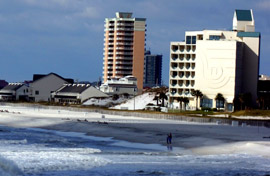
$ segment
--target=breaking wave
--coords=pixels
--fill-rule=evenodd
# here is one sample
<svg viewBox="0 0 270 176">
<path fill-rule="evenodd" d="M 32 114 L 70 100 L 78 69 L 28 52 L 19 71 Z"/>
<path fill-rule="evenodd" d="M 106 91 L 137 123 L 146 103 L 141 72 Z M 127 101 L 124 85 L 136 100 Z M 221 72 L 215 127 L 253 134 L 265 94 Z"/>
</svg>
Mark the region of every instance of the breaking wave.
<svg viewBox="0 0 270 176">
<path fill-rule="evenodd" d="M 14 162 L 11 161 L 6 159 L 1 156 L 0 157 L 0 175 L 3 176 L 18 176 L 23 175 L 23 173 Z"/>
</svg>

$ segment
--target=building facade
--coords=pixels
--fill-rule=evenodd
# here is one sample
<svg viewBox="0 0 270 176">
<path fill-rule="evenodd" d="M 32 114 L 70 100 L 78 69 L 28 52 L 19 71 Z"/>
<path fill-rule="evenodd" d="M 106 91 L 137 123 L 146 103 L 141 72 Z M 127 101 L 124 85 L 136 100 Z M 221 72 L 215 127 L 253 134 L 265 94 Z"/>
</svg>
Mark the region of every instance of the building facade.
<svg viewBox="0 0 270 176">
<path fill-rule="evenodd" d="M 80 104 L 87 100 L 91 98 L 106 98 L 109 96 L 89 84 L 64 84 L 63 86 L 51 94 L 52 99 L 54 102 L 66 104 Z"/>
<path fill-rule="evenodd" d="M 132 13 L 118 12 L 116 14 L 116 18 L 106 18 L 105 21 L 104 49 L 103 68 L 103 82 L 105 82 L 109 79 L 114 78 L 121 78 L 126 76 L 131 75 L 137 78 L 138 84 L 138 88 L 141 89 L 143 88 L 144 59 L 145 42 L 146 20 L 145 18 L 132 18 Z"/>
<path fill-rule="evenodd" d="M 233 102 L 240 94 L 249 93 L 252 95 L 252 101 L 254 105 L 257 97 L 257 89 L 259 69 L 260 49 L 260 33 L 255 31 L 255 25 L 252 10 L 237 10 L 234 12 L 233 23 L 233 30 L 229 31 L 221 30 L 208 30 L 185 32 L 185 42 L 171 42 L 169 83 L 170 99 L 171 106 L 176 106 L 178 97 L 188 97 L 190 101 L 189 106 L 190 109 L 195 109 L 196 100 L 192 95 L 192 91 L 196 90 L 200 90 L 204 95 L 201 99 L 200 103 L 201 107 L 216 108 L 217 106 L 216 96 L 219 92 L 224 96 L 225 100 L 223 108 L 230 111 L 233 110 Z"/>
<path fill-rule="evenodd" d="M 28 100 L 28 86 L 26 84 L 22 83 L 10 83 L 0 90 L 0 101 L 7 101 L 24 100 Z"/>
<path fill-rule="evenodd" d="M 144 87 L 150 87 L 161 86 L 162 74 L 162 55 L 152 55 L 150 51 L 146 51 L 145 53 L 144 66 Z"/>
<path fill-rule="evenodd" d="M 38 102 L 43 101 L 51 101 L 51 93 L 56 90 L 60 88 L 63 84 L 73 83 L 73 79 L 67 79 L 62 77 L 57 74 L 53 73 L 50 73 L 46 75 L 40 74 L 34 74 L 33 76 L 33 80 L 30 84 L 29 82 L 29 99 L 32 101 Z"/>
<path fill-rule="evenodd" d="M 137 95 L 138 90 L 137 87 L 137 81 L 136 77 L 130 76 L 126 76 L 126 77 L 118 79 L 119 78 L 113 78 L 109 80 L 108 80 L 103 84 L 100 86 L 100 90 L 105 93 L 110 95 L 117 94 L 126 94 L 126 93 L 130 95 Z"/>
</svg>

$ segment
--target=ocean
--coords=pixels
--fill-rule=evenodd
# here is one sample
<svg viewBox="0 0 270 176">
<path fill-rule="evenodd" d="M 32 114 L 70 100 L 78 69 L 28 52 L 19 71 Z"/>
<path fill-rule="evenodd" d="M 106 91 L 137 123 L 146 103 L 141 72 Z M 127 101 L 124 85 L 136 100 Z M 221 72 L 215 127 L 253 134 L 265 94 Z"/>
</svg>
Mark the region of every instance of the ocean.
<svg viewBox="0 0 270 176">
<path fill-rule="evenodd" d="M 182 176 L 207 176 L 211 175 L 222 176 L 234 176 L 238 175 L 253 176 L 263 176 L 270 175 L 270 158 L 248 154 L 239 153 L 226 155 L 196 155 L 191 152 L 172 146 L 164 146 L 157 144 L 141 144 L 115 140 L 111 138 L 105 138 L 85 135 L 80 133 L 64 132 L 30 128 L 15 128 L 0 126 L 0 176 L 82 176 L 86 175 L 93 176 L 130 176 L 175 176 L 173 175 Z"/>
</svg>

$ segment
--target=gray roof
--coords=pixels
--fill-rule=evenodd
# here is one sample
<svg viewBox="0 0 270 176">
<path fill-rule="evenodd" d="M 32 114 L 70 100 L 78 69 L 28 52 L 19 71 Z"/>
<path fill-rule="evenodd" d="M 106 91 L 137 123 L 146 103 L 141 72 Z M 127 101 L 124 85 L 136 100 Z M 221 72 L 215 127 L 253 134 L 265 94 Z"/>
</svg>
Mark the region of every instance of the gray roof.
<svg viewBox="0 0 270 176">
<path fill-rule="evenodd" d="M 11 90 L 16 91 L 17 90 L 25 84 L 19 83 L 10 83 L 2 89 L 0 90 Z"/>
<path fill-rule="evenodd" d="M 55 73 L 51 73 L 47 74 L 34 74 L 33 77 L 33 82 L 37 81 L 47 76 L 51 75 L 55 75 L 55 76 L 60 78 L 61 79 L 66 81 L 67 82 L 72 84 L 74 81 L 73 79 L 68 78 L 64 78 L 59 75 Z"/>
<path fill-rule="evenodd" d="M 56 92 L 69 93 L 81 93 L 90 87 L 92 86 L 89 84 L 66 84 L 63 86 L 65 87 Z"/>
<path fill-rule="evenodd" d="M 238 22 L 239 21 L 252 21 L 252 17 L 251 10 L 236 10 L 236 14 Z"/>
</svg>

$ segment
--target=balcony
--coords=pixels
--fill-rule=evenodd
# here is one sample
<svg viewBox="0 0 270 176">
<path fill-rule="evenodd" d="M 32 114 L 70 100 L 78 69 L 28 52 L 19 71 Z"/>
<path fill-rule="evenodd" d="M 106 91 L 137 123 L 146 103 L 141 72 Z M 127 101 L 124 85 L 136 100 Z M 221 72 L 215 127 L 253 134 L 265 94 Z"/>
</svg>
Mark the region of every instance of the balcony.
<svg viewBox="0 0 270 176">
<path fill-rule="evenodd" d="M 184 59 L 184 54 L 180 54 L 180 60 L 183 61 Z"/>
<path fill-rule="evenodd" d="M 115 38 L 118 40 L 129 41 L 133 41 L 133 38 L 130 38 L 120 37 Z"/>
<path fill-rule="evenodd" d="M 131 47 L 116 47 L 117 50 L 133 50 L 133 48 Z"/>
<path fill-rule="evenodd" d="M 186 72 L 185 77 L 188 78 L 190 77 L 190 73 L 188 72 Z"/>
<path fill-rule="evenodd" d="M 133 52 L 116 52 L 116 54 L 121 55 L 133 55 Z"/>
<path fill-rule="evenodd" d="M 114 73 L 119 74 L 130 74 L 131 76 L 132 72 L 133 71 L 117 71 Z"/>
<path fill-rule="evenodd" d="M 132 71 L 133 68 L 132 67 L 120 66 L 116 66 L 116 69 L 127 70 Z"/>
<path fill-rule="evenodd" d="M 116 61 L 116 64 L 123 65 L 132 65 L 132 62 L 118 61 Z"/>
<path fill-rule="evenodd" d="M 187 45 L 186 47 L 186 51 L 189 52 L 191 51 L 191 46 Z"/>
<path fill-rule="evenodd" d="M 133 60 L 133 57 L 120 57 L 122 56 L 118 57 L 120 56 L 116 57 L 117 60 Z"/>
<path fill-rule="evenodd" d="M 186 57 L 186 61 L 189 61 L 191 57 L 190 54 L 187 54 Z"/>
<path fill-rule="evenodd" d="M 184 45 L 180 45 L 180 51 L 183 52 L 184 52 L 185 46 Z"/>
<path fill-rule="evenodd" d="M 133 28 L 129 28 L 117 27 L 116 30 L 119 31 L 133 31 L 134 29 Z"/>
<path fill-rule="evenodd" d="M 196 57 L 196 55 L 194 54 L 192 54 L 192 61 L 195 61 Z"/>
<path fill-rule="evenodd" d="M 132 46 L 134 44 L 131 42 L 121 42 L 117 41 L 116 44 L 117 45 L 123 45 Z"/>
<path fill-rule="evenodd" d="M 171 57 L 174 61 L 175 60 L 178 58 L 177 54 L 172 54 Z"/>
<path fill-rule="evenodd" d="M 133 36 L 133 33 L 127 33 L 121 32 L 117 32 L 117 36 Z"/>
<path fill-rule="evenodd" d="M 130 26 L 130 27 L 134 26 L 134 23 L 120 23 L 122 22 L 119 23 L 118 21 L 117 26 Z"/>
<path fill-rule="evenodd" d="M 192 52 L 195 52 L 196 50 L 196 45 L 193 45 L 192 48 Z"/>
<path fill-rule="evenodd" d="M 186 69 L 188 70 L 190 67 L 190 63 L 186 63 Z"/>
<path fill-rule="evenodd" d="M 171 48 L 172 51 L 175 52 L 178 50 L 178 46 L 176 45 L 172 45 Z"/>
</svg>

